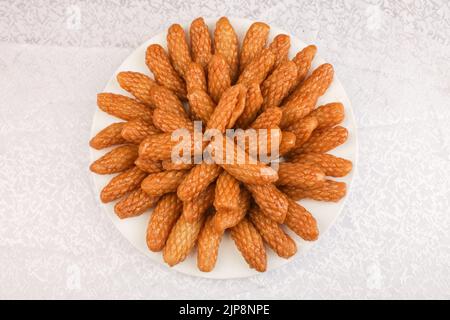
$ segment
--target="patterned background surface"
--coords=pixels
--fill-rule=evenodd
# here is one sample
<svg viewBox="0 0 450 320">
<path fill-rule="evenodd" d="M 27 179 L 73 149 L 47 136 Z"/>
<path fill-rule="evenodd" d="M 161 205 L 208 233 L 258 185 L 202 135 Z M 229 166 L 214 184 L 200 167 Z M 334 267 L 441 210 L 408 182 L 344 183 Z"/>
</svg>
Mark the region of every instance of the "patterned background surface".
<svg viewBox="0 0 450 320">
<path fill-rule="evenodd" d="M 6 1 L 0 2 L 0 258 L 0 298 L 355 298 L 450 298 L 450 4 L 447 0 L 417 1 L 293 1 L 167 1 Z M 181 275 L 156 264 L 133 248 L 117 231 L 101 209 L 96 197 L 88 168 L 89 158 L 87 143 L 95 104 L 95 97 L 124 58 L 144 40 L 164 30 L 173 22 L 187 22 L 200 15 L 210 17 L 225 15 L 265 21 L 289 31 L 304 41 L 318 45 L 322 57 L 332 63 L 352 102 L 358 126 L 360 148 L 358 169 L 352 190 L 343 213 L 332 228 L 311 250 L 283 268 L 244 280 L 215 281 Z"/>
</svg>

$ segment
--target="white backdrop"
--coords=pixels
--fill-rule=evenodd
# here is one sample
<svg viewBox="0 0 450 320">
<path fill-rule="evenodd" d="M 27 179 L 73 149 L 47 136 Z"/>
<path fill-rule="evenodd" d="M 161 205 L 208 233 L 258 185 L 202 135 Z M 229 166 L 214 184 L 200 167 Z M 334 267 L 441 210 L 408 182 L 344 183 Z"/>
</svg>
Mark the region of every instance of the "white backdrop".
<svg viewBox="0 0 450 320">
<path fill-rule="evenodd" d="M 60 1 L 22 1 L 0 1 L 0 298 L 282 298 L 291 299 L 326 298 L 450 298 L 450 7 L 448 1 L 375 1 L 204 1 Z M 166 29 L 173 22 L 187 22 L 200 15 L 208 18 L 223 15 L 266 21 L 288 31 L 307 43 L 317 44 L 321 57 L 332 63 L 352 102 L 358 126 L 360 148 L 356 177 L 343 213 L 329 232 L 306 254 L 300 254 L 295 261 L 282 268 L 253 278 L 223 281 L 201 279 L 183 275 L 156 264 L 132 247 L 118 232 L 103 212 L 94 192 L 90 174 L 88 141 L 97 92 L 102 90 L 110 76 L 127 55 L 144 40 Z"/>
</svg>

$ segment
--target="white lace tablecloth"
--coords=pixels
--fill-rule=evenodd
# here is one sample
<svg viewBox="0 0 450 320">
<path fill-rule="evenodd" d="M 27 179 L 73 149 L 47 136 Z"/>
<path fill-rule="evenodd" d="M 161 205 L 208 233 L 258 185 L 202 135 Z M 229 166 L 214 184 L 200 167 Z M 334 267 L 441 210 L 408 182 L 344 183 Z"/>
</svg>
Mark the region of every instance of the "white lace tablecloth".
<svg viewBox="0 0 450 320">
<path fill-rule="evenodd" d="M 450 8 L 447 0 L 423 1 L 274 1 L 241 0 L 237 1 L 30 1 L 0 1 L 0 298 L 243 298 L 284 298 L 288 299 L 333 298 L 450 298 Z M 200 15 L 208 18 L 224 15 L 265 21 L 290 32 L 306 42 L 316 44 L 322 57 L 332 63 L 352 102 L 357 122 L 360 147 L 357 174 L 343 213 L 329 232 L 322 236 L 314 248 L 283 268 L 247 279 L 219 281 L 196 278 L 179 274 L 151 261 L 128 243 L 118 232 L 102 210 L 94 192 L 90 173 L 88 141 L 96 96 L 125 57 L 144 40 L 166 29 L 173 22 L 187 22 Z"/>
</svg>

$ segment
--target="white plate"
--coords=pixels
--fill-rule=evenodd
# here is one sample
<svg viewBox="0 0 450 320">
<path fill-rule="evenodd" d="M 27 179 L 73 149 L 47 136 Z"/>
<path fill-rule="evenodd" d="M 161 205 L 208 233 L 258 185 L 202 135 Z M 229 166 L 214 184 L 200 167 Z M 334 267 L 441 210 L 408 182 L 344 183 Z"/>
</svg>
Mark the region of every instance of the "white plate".
<svg viewBox="0 0 450 320">
<path fill-rule="evenodd" d="M 218 261 L 215 268 L 212 272 L 206 273 L 199 271 L 196 266 L 196 256 L 195 251 L 183 262 L 172 269 L 191 275 L 209 278 L 226 279 L 252 276 L 259 273 L 249 268 L 227 233 L 220 246 Z M 343 125 L 349 130 L 349 137 L 345 144 L 335 149 L 331 153 L 351 160 L 356 168 L 357 147 L 356 128 L 354 118 L 350 102 L 339 80 L 334 76 L 334 80 L 324 96 L 320 98 L 318 104 L 338 101 L 344 103 L 346 116 Z M 146 229 L 150 211 L 138 217 L 121 220 L 114 213 L 114 203 L 102 204 L 104 209 L 122 235 L 130 241 L 134 246 L 153 260 L 163 264 L 162 254 L 149 251 L 146 245 Z M 166 48 L 166 33 L 164 32 L 148 40 L 139 47 L 124 61 L 111 78 L 103 92 L 111 92 L 130 96 L 127 92 L 120 88 L 116 80 L 116 75 L 122 71 L 136 71 L 152 76 L 145 63 L 145 55 L 146 49 L 150 44 L 157 43 Z M 320 202 L 309 200 L 303 200 L 299 202 L 312 213 L 317 220 L 321 237 L 328 230 L 342 210 L 344 205 L 345 198 L 337 203 Z M 293 233 L 288 231 L 298 244 L 298 252 L 295 256 L 288 260 L 280 258 L 271 250 L 267 248 L 268 258 L 268 265 L 267 270 L 272 270 L 287 263 L 312 246 L 315 242 L 305 242 Z M 92 137 L 99 131 L 108 125 L 119 120 L 97 109 L 93 121 L 91 132 Z M 242 42 L 243 36 L 253 21 L 232 18 L 231 22 Z M 99 195 L 103 187 L 107 184 L 111 177 L 93 174 L 95 187 Z M 291 35 L 291 45 L 290 54 L 291 58 L 307 44 Z M 91 160 L 93 161 L 109 150 L 103 150 L 99 151 L 91 148 Z M 290 34 L 271 25 L 270 40 L 279 33 Z M 346 182 L 349 190 L 355 170 L 344 178 L 337 179 Z M 325 62 L 321 57 L 316 56 L 312 64 L 311 70 Z M 214 30 L 216 20 L 206 19 L 210 31 Z M 189 25 L 184 25 L 186 31 Z"/>
</svg>

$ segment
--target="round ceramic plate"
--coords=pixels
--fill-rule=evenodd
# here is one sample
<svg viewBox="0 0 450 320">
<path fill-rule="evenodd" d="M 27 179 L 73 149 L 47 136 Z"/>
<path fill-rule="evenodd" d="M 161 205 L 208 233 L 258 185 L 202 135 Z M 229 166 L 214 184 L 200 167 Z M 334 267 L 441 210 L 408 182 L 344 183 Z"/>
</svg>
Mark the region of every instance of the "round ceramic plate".
<svg viewBox="0 0 450 320">
<path fill-rule="evenodd" d="M 195 251 L 183 262 L 173 267 L 173 269 L 186 274 L 209 278 L 226 279 L 252 276 L 259 273 L 249 268 L 236 247 L 227 232 L 221 243 L 217 262 L 213 271 L 208 273 L 201 272 L 197 269 Z M 164 264 L 161 253 L 150 252 L 146 244 L 146 230 L 151 210 L 137 217 L 121 220 L 114 214 L 114 203 L 102 204 L 104 210 L 122 235 L 130 241 L 134 246 L 153 260 L 158 263 Z M 357 145 L 356 134 L 356 128 L 350 101 L 336 75 L 331 85 L 324 96 L 319 99 L 318 105 L 330 102 L 338 101 L 344 103 L 346 116 L 343 125 L 349 132 L 348 139 L 345 144 L 340 146 L 330 153 L 351 160 L 356 168 Z M 155 36 L 144 43 L 133 52 L 126 59 L 113 75 L 106 86 L 103 92 L 111 92 L 130 96 L 127 92 L 120 88 L 116 80 L 116 75 L 122 71 L 136 71 L 153 76 L 145 64 L 145 56 L 146 48 L 151 44 L 157 43 L 166 48 L 166 32 Z M 336 203 L 321 202 L 309 200 L 300 201 L 301 205 L 311 212 L 316 219 L 321 237 L 328 230 L 342 210 L 344 205 L 345 198 Z M 297 243 L 298 251 L 295 256 L 287 260 L 279 257 L 271 250 L 267 248 L 268 260 L 267 271 L 272 270 L 285 264 L 313 246 L 315 242 L 305 242 L 293 233 L 286 230 Z M 119 120 L 97 109 L 92 122 L 91 137 L 111 123 Z M 241 19 L 229 19 L 239 37 L 241 42 L 252 21 Z M 111 178 L 113 176 L 92 174 L 98 195 Z M 307 45 L 292 35 L 291 36 L 290 58 L 293 58 L 296 53 Z M 91 148 L 91 162 L 110 150 L 95 150 Z M 349 190 L 353 177 L 355 169 L 346 177 L 335 179 L 346 182 Z M 269 41 L 279 33 L 289 34 L 271 25 Z M 326 62 L 317 55 L 312 64 L 311 70 Z M 214 30 L 216 19 L 206 19 L 210 31 Z M 184 25 L 185 30 L 188 30 L 189 25 Z"/>
</svg>

